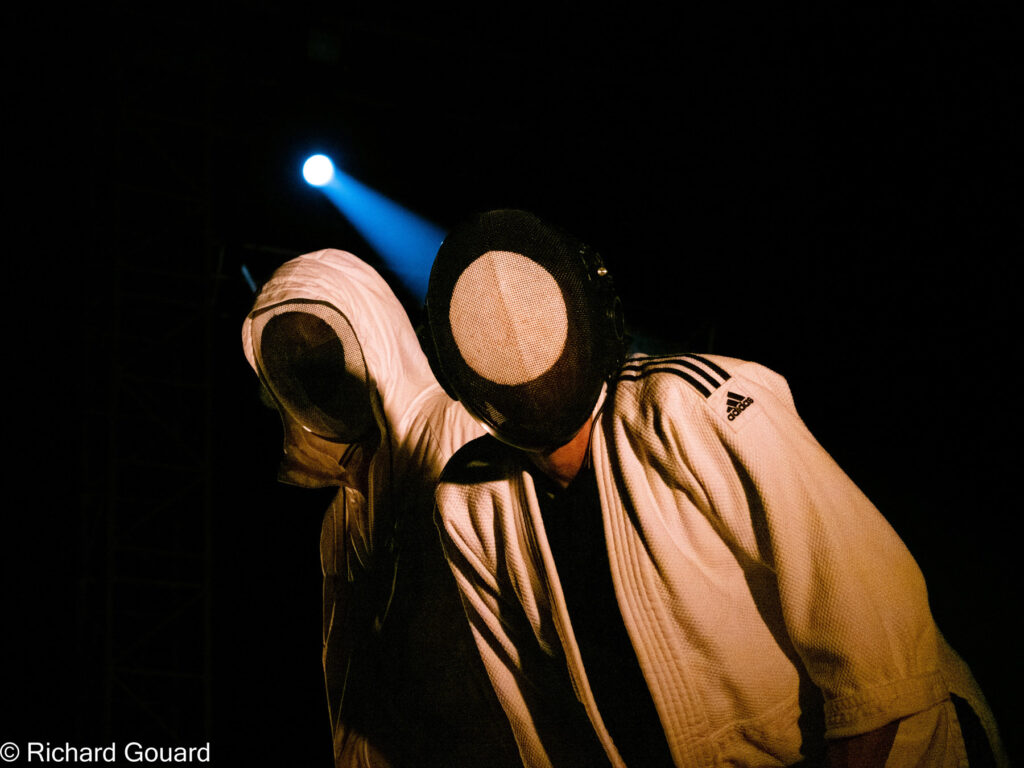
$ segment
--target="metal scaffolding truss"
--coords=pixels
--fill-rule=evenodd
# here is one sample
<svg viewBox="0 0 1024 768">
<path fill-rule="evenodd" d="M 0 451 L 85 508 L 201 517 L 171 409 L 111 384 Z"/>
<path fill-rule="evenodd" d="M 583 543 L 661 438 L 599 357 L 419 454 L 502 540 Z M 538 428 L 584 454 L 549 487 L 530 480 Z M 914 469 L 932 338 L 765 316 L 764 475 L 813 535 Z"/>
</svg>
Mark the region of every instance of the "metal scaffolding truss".
<svg viewBox="0 0 1024 768">
<path fill-rule="evenodd" d="M 202 45 L 185 52 L 165 30 L 110 48 L 99 75 L 107 80 L 108 101 L 94 105 L 93 126 L 96 173 L 93 180 L 94 235 L 102 273 L 91 286 L 82 329 L 89 386 L 83 418 L 83 513 L 78 633 L 82 675 L 77 728 L 83 735 L 183 744 L 209 734 L 212 715 L 211 559 L 212 308 L 216 279 L 216 247 L 212 244 L 209 171 L 212 134 L 207 103 L 209 63 Z"/>
</svg>

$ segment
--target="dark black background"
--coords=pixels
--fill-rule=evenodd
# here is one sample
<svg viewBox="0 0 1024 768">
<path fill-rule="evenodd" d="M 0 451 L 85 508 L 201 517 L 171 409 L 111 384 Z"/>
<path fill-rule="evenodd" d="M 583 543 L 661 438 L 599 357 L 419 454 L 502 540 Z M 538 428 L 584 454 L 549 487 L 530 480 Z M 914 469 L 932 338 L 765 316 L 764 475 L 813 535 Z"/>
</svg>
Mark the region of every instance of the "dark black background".
<svg viewBox="0 0 1024 768">
<path fill-rule="evenodd" d="M 4 658 L 0 741 L 213 743 L 216 764 L 330 764 L 319 664 L 319 522 L 329 496 L 274 483 L 279 437 L 275 416 L 259 406 L 238 333 L 252 296 L 239 268 L 245 264 L 259 280 L 290 255 L 326 247 L 349 249 L 386 271 L 370 248 L 321 195 L 298 179 L 300 161 L 313 150 L 332 152 L 351 174 L 444 228 L 474 211 L 501 206 L 531 208 L 598 247 L 612 269 L 634 332 L 652 345 L 693 348 L 760 361 L 786 375 L 808 426 L 901 533 L 928 578 L 933 611 L 949 640 L 970 662 L 999 716 L 1007 743 L 1016 753 L 1020 662 L 1012 636 L 1020 606 L 1017 554 L 1017 266 L 1020 255 L 1019 28 L 1004 5 L 905 7 L 680 7 L 659 13 L 617 5 L 600 12 L 501 7 L 397 9 L 375 3 L 265 2 L 140 8 L 126 3 L 48 15 L 8 8 L 9 122 L 19 129 L 8 142 L 8 222 L 15 225 L 7 251 L 8 448 L 3 632 L 12 649 Z M 87 551 L 88 511 L 98 493 L 113 496 L 110 440 L 88 419 L 124 353 L 104 333 L 123 284 L 123 260 L 170 253 L 217 266 L 202 284 L 168 281 L 169 290 L 202 292 L 207 324 L 195 330 L 206 417 L 177 402 L 157 405 L 164 417 L 202 433 L 212 512 L 211 614 L 194 620 L 212 653 L 210 698 L 182 691 L 157 704 L 168 711 L 208 708 L 200 726 L 180 736 L 148 737 L 101 717 L 109 660 L 91 617 L 101 610 L 102 555 Z M 198 181 L 199 219 L 160 218 L 142 191 L 179 174 Z M 142 113 L 193 126 L 200 142 L 175 144 Z M 156 347 L 169 367 L 192 365 L 189 356 Z M 145 435 L 117 434 L 125 441 L 147 451 Z"/>
</svg>

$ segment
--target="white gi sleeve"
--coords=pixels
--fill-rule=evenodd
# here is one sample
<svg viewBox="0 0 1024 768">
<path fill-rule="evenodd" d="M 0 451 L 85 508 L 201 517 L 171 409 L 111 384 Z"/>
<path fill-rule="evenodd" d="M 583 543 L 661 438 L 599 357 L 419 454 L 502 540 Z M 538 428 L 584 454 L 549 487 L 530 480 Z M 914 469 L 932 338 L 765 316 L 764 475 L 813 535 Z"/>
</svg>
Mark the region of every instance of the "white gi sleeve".
<svg viewBox="0 0 1024 768">
<path fill-rule="evenodd" d="M 833 738 L 859 734 L 930 708 L 949 696 L 939 670 L 937 629 L 931 616 L 924 579 L 913 557 L 890 525 L 809 432 L 796 411 L 784 379 L 754 363 L 739 363 L 728 381 L 708 397 L 695 396 L 685 383 L 663 382 L 649 401 L 648 428 L 663 436 L 663 471 L 679 466 L 697 490 L 697 505 L 730 545 L 774 572 L 786 631 L 812 679 L 824 694 L 826 736 Z"/>
</svg>

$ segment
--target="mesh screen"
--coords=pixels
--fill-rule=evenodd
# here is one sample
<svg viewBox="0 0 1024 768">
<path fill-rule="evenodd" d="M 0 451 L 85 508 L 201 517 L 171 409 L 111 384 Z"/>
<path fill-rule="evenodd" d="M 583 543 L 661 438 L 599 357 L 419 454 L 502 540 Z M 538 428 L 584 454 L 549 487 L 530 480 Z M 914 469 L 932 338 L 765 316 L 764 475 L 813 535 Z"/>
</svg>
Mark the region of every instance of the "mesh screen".
<svg viewBox="0 0 1024 768">
<path fill-rule="evenodd" d="M 256 361 L 267 386 L 277 400 L 299 423 L 318 436 L 343 442 L 355 442 L 364 436 L 373 422 L 368 390 L 366 370 L 361 348 L 348 320 L 337 309 L 326 303 L 291 301 L 261 310 L 253 315 L 253 333 Z"/>
<path fill-rule="evenodd" d="M 520 385 L 537 378 L 551 368 L 562 355 L 567 337 L 568 322 L 560 288 L 553 276 L 535 262 L 521 255 L 505 251 L 489 251 L 472 262 L 459 277 L 454 287 L 449 310 L 449 320 L 454 340 L 464 360 L 480 376 L 497 384 Z M 479 301 L 484 296 L 494 297 L 489 301 Z"/>
<path fill-rule="evenodd" d="M 428 317 L 442 371 L 461 401 L 502 440 L 530 451 L 557 446 L 571 438 L 591 414 L 608 371 L 608 346 L 605 299 L 589 269 L 586 245 L 522 211 L 494 211 L 481 216 L 452 231 L 441 246 L 432 270 L 428 292 Z"/>
</svg>

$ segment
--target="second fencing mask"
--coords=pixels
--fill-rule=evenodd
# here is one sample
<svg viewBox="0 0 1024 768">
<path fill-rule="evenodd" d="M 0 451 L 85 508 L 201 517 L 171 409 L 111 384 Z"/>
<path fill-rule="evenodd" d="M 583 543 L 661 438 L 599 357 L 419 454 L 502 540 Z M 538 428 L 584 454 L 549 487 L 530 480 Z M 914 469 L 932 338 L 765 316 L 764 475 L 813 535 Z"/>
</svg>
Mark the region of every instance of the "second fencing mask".
<svg viewBox="0 0 1024 768">
<path fill-rule="evenodd" d="M 441 245 L 431 272 L 427 298 L 427 313 L 441 374 L 462 403 L 489 431 L 504 442 L 525 450 L 543 450 L 557 447 L 572 439 L 593 411 L 606 380 L 616 370 L 624 355 L 622 309 L 599 255 L 572 236 L 521 210 L 496 210 L 478 216 L 453 230 Z"/>
<path fill-rule="evenodd" d="M 278 404 L 309 432 L 335 442 L 354 443 L 364 438 L 374 423 L 365 363 L 360 345 L 347 318 L 329 303 L 305 300 L 290 300 L 258 310 L 251 315 L 255 359 L 260 376 Z"/>
</svg>

